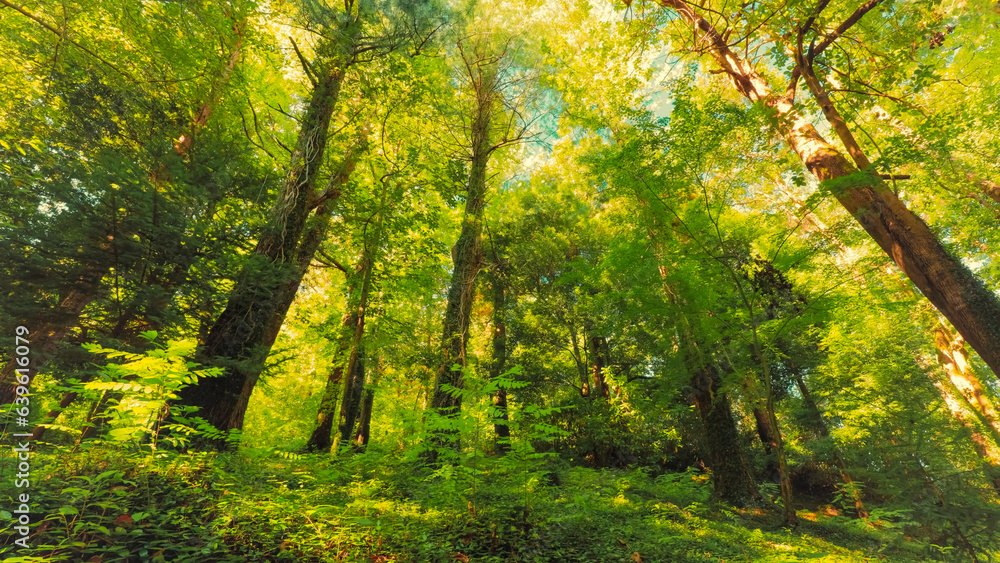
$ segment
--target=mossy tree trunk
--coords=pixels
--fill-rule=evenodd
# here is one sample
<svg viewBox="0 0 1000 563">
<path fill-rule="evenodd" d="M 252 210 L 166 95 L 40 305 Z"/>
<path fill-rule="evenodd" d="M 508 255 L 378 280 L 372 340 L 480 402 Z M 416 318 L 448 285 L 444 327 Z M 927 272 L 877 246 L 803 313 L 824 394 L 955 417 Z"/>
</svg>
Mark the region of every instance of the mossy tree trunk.
<svg viewBox="0 0 1000 563">
<path fill-rule="evenodd" d="M 743 439 L 731 410 L 730 400 L 725 392 L 720 391 L 721 377 L 714 365 L 710 364 L 699 369 L 693 374 L 689 391 L 689 396 L 696 408 L 704 431 L 704 446 L 707 450 L 715 493 L 718 497 L 739 505 L 747 505 L 756 501 L 760 498 L 747 456 Z"/>
<path fill-rule="evenodd" d="M 251 257 L 238 276 L 226 308 L 210 329 L 200 353 L 203 362 L 224 367 L 221 376 L 203 379 L 181 391 L 181 401 L 187 405 L 199 407 L 198 415 L 221 430 L 241 428 L 248 400 L 276 335 L 275 326 L 279 327 L 295 294 L 290 290 L 299 283 L 304 272 L 301 265 L 305 260 L 310 240 L 302 241 L 308 218 L 319 197 L 316 186 L 325 153 L 329 125 L 338 100 L 345 71 L 343 57 L 334 56 L 321 74 L 321 80 L 315 83 L 286 175 L 268 224 Z"/>
<path fill-rule="evenodd" d="M 445 387 L 458 391 L 464 387 L 463 370 L 466 363 L 466 349 L 472 305 L 475 294 L 475 282 L 483 261 L 482 242 L 482 219 L 487 193 L 487 168 L 491 155 L 500 145 L 494 144 L 492 138 L 492 123 L 501 94 L 499 90 L 497 62 L 494 58 L 468 52 L 459 44 L 473 93 L 471 119 L 467 128 L 469 174 L 466 189 L 466 202 L 460 234 L 452 250 L 453 268 L 443 322 L 441 362 L 436 375 L 430 407 L 444 417 L 456 417 L 461 410 L 461 395 Z M 445 432 L 437 432 L 432 441 L 438 446 L 447 441 Z M 457 449 L 459 443 L 455 440 L 451 445 Z M 433 453 L 429 453 L 430 458 L 437 458 Z"/>
</svg>

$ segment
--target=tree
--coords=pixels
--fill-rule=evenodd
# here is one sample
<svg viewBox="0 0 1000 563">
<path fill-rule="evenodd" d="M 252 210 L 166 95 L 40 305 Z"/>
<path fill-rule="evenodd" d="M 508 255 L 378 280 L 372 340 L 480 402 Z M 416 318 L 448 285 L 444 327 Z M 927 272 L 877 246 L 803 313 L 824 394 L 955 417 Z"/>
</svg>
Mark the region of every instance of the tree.
<svg viewBox="0 0 1000 563">
<path fill-rule="evenodd" d="M 678 16 L 693 33 L 696 41 L 716 62 L 738 92 L 751 102 L 762 104 L 773 113 L 774 128 L 810 171 L 857 221 L 923 294 L 950 321 L 995 373 L 1000 373 L 1000 330 L 995 319 L 1000 318 L 1000 300 L 952 254 L 948 252 L 924 221 L 910 210 L 873 167 L 817 75 L 814 67 L 818 57 L 878 5 L 878 0 L 867 2 L 851 13 L 834 29 L 824 28 L 816 20 L 827 8 L 828 1 L 821 0 L 816 8 L 805 13 L 800 25 L 787 21 L 770 25 L 787 33 L 779 48 L 791 53 L 792 64 L 784 92 L 777 92 L 751 61 L 733 51 L 727 37 L 695 7 L 678 0 L 662 0 L 662 4 Z M 854 163 L 821 136 L 794 98 L 801 78 Z M 788 58 L 776 47 L 771 60 L 784 61 Z M 749 31 L 739 41 L 751 41 L 761 33 Z"/>
<path fill-rule="evenodd" d="M 430 407 L 447 417 L 455 416 L 461 408 L 461 397 L 454 391 L 462 389 L 470 318 L 476 279 L 484 259 L 481 240 L 483 215 L 488 191 L 487 169 L 492 156 L 497 150 L 520 141 L 526 136 L 528 123 L 523 118 L 523 92 L 517 92 L 519 76 L 513 65 L 510 40 L 495 44 L 496 38 L 487 34 L 460 40 L 457 45 L 459 70 L 467 105 L 458 116 L 460 125 L 450 133 L 457 143 L 458 157 L 468 164 L 468 177 L 465 190 L 465 207 L 461 231 L 452 251 L 453 270 L 444 314 L 442 344 L 442 362 L 436 375 Z"/>
<path fill-rule="evenodd" d="M 320 36 L 311 63 L 300 56 L 303 70 L 311 85 L 308 102 L 274 207 L 250 259 L 237 277 L 226 308 L 212 326 L 200 352 L 201 357 L 225 368 L 223 375 L 187 388 L 182 393 L 183 403 L 201 408 L 201 414 L 208 422 L 221 429 L 241 429 L 248 401 L 303 275 L 326 229 L 306 233 L 306 226 L 312 216 L 314 224 L 323 225 L 330 205 L 339 197 L 340 189 L 352 173 L 357 156 L 355 148 L 346 148 L 341 162 L 329 175 L 328 185 L 320 186 L 331 121 L 338 107 L 341 91 L 350 69 L 375 57 L 387 56 L 400 47 L 411 37 L 406 16 L 413 18 L 418 34 L 423 29 L 421 6 L 413 6 L 410 14 L 403 13 L 389 4 L 379 5 L 350 1 L 338 12 L 307 3 L 308 18 Z M 376 15 L 379 7 L 390 10 L 398 22 L 384 29 Z M 362 127 L 361 144 L 368 136 Z M 366 18 L 371 18 L 376 22 L 370 25 Z"/>
</svg>

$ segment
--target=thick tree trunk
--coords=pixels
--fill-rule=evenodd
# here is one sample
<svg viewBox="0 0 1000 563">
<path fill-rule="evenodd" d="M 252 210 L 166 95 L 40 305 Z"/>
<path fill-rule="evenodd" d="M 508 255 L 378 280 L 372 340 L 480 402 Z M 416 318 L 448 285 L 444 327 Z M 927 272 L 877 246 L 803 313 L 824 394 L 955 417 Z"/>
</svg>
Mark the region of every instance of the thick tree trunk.
<svg viewBox="0 0 1000 563">
<path fill-rule="evenodd" d="M 272 343 L 277 316 L 283 321 L 289 299 L 295 296 L 289 289 L 301 280 L 301 253 L 297 253 L 311 208 L 317 197 L 316 180 L 323 161 L 329 125 L 339 94 L 345 70 L 331 64 L 331 69 L 314 88 L 284 182 L 267 229 L 259 241 L 251 260 L 241 271 L 226 308 L 210 330 L 200 354 L 204 362 L 224 367 L 223 375 L 204 379 L 181 390 L 181 403 L 200 408 L 198 414 L 220 430 L 241 429 L 248 400 Z"/>
<path fill-rule="evenodd" d="M 746 454 L 742 438 L 731 411 L 730 402 L 726 393 L 718 392 L 719 374 L 713 365 L 708 365 L 695 372 L 692 378 L 689 395 L 697 410 L 705 433 L 704 444 L 709 454 L 714 488 L 717 496 L 735 504 L 744 505 L 757 501 L 760 497 Z"/>
<path fill-rule="evenodd" d="M 809 170 L 821 181 L 845 179 L 832 185 L 831 190 L 838 200 L 923 294 L 956 328 L 996 374 L 1000 374 L 1000 300 L 956 258 L 945 250 L 936 236 L 921 219 L 911 212 L 871 169 L 846 125 L 808 67 L 799 66 L 809 87 L 831 125 L 858 164 L 866 173 L 862 174 L 833 146 L 824 139 L 796 106 L 793 98 L 794 88 L 786 95 L 774 96 L 767 82 L 744 60 L 731 51 L 724 37 L 690 5 L 680 0 L 661 0 L 661 4 L 672 9 L 691 25 L 698 41 L 709 51 L 740 93 L 751 101 L 766 104 L 776 111 L 774 126 Z"/>
</svg>

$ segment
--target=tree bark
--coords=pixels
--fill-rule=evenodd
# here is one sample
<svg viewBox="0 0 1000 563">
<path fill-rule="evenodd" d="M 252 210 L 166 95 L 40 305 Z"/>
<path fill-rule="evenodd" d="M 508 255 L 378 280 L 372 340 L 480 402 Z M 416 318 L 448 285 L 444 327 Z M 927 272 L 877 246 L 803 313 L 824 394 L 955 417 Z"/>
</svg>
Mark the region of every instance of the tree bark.
<svg viewBox="0 0 1000 563">
<path fill-rule="evenodd" d="M 338 400 L 343 386 L 344 365 L 338 363 L 331 367 L 328 374 L 327 381 L 317 414 L 317 425 L 304 448 L 308 452 L 329 452 L 332 447 L 332 433 L 334 421 L 336 417 Z"/>
<path fill-rule="evenodd" d="M 742 438 L 731 411 L 730 403 L 727 393 L 717 391 L 721 379 L 715 366 L 710 364 L 699 369 L 693 374 L 689 391 L 689 395 L 697 410 L 705 433 L 705 446 L 709 454 L 715 494 L 720 498 L 739 505 L 746 505 L 761 499 L 747 458 Z"/>
<path fill-rule="evenodd" d="M 492 346 L 492 355 L 489 372 L 491 380 L 496 381 L 505 370 L 507 357 L 507 347 L 506 324 L 505 320 L 507 304 L 506 285 L 507 281 L 503 258 L 498 257 L 498 251 L 494 246 L 493 251 L 493 262 L 490 268 L 490 280 L 492 288 L 493 311 L 492 318 L 493 329 Z M 496 391 L 493 402 L 498 413 L 494 420 L 494 429 L 496 437 L 496 449 L 501 455 L 506 454 L 510 448 L 510 436 L 507 389 L 499 385 Z"/>
<path fill-rule="evenodd" d="M 575 325 L 571 320 L 570 327 L 570 333 L 574 359 L 578 370 L 580 382 L 580 393 L 582 397 L 587 397 L 590 393 L 590 385 L 586 365 L 582 358 L 579 343 L 578 333 Z"/>
<path fill-rule="evenodd" d="M 436 378 L 431 406 L 445 416 L 456 416 L 461 407 L 461 397 L 443 390 L 442 385 L 449 385 L 456 389 L 462 389 L 466 347 L 472 303 L 475 295 L 474 284 L 482 262 L 481 237 L 481 217 L 485 202 L 487 155 L 483 154 L 473 160 L 470 173 L 465 214 L 460 234 L 453 253 L 453 270 L 444 317 L 442 343 L 442 362 Z"/>
<path fill-rule="evenodd" d="M 997 413 L 997 409 L 992 397 L 984 388 L 969 362 L 962 337 L 953 333 L 943 323 L 939 323 L 934 332 L 938 361 L 942 365 L 949 380 L 959 392 L 967 407 L 991 433 L 995 442 L 1000 446 L 1000 418 Z"/>
<path fill-rule="evenodd" d="M 690 5 L 680 0 L 660 0 L 662 5 L 671 8 L 692 26 L 699 44 L 704 45 L 731 80 L 738 92 L 752 102 L 764 103 L 775 111 L 775 127 L 809 170 L 821 181 L 847 178 L 833 191 L 836 198 L 934 306 L 949 320 L 996 374 L 1000 374 L 1000 300 L 956 258 L 946 251 L 936 236 L 921 219 L 911 212 L 871 169 L 845 123 L 821 88 L 809 65 L 800 61 L 796 74 L 800 71 L 831 126 L 864 173 L 859 175 L 851 162 L 821 136 L 796 106 L 793 86 L 786 95 L 774 96 L 767 82 L 744 60 L 731 51 L 724 37 Z"/>
<path fill-rule="evenodd" d="M 374 387 L 379 381 L 381 377 L 381 361 L 379 357 L 375 357 L 372 380 L 370 386 L 365 389 L 364 396 L 361 407 L 359 418 L 357 435 L 355 437 L 355 443 L 360 447 L 366 447 L 369 443 L 371 431 L 371 423 L 373 412 L 374 400 L 376 395 L 376 391 Z"/>
<path fill-rule="evenodd" d="M 359 417 L 358 430 L 355 440 L 356 445 L 364 447 L 368 445 L 370 439 L 371 423 L 375 394 L 375 389 L 369 388 L 365 390 Z"/>
<path fill-rule="evenodd" d="M 607 366 L 607 343 L 605 337 L 593 334 L 592 330 L 588 330 L 588 341 L 590 349 L 591 369 L 591 376 L 594 391 L 600 396 L 606 399 L 610 397 L 610 390 L 604 374 L 604 370 Z"/>
<path fill-rule="evenodd" d="M 329 124 L 338 99 L 345 69 L 342 64 L 330 63 L 322 81 L 316 84 L 302 123 L 284 182 L 267 228 L 259 240 L 251 260 L 244 266 L 230 295 L 227 306 L 210 330 L 200 354 L 204 363 L 217 365 L 223 368 L 223 374 L 184 388 L 181 392 L 181 403 L 199 408 L 198 414 L 215 427 L 225 430 L 242 428 L 247 403 L 273 341 L 275 323 L 279 328 L 288 309 L 284 304 L 295 295 L 288 290 L 301 280 L 303 254 L 296 255 L 311 208 L 317 197 L 316 182 L 324 157 Z"/>
</svg>

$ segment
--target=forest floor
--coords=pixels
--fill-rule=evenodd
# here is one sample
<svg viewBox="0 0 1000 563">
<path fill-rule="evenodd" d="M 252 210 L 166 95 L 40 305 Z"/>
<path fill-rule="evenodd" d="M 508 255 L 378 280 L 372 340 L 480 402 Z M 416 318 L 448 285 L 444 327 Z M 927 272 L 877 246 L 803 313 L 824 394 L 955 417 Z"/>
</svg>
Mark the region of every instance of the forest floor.
<svg viewBox="0 0 1000 563">
<path fill-rule="evenodd" d="M 694 472 L 653 475 L 645 469 L 595 470 L 549 458 L 473 457 L 431 471 L 400 452 L 370 451 L 350 456 L 297 456 L 244 450 L 237 454 L 138 454 L 98 447 L 71 455 L 57 451 L 35 453 L 30 492 L 34 522 L 29 550 L 15 546 L 10 511 L 16 490 L 4 490 L 1 557 L 12 563 L 51 561 L 142 561 L 165 562 L 257 561 L 448 562 L 594 562 L 893 561 L 962 560 L 959 553 L 907 537 L 905 522 L 887 513 L 872 526 L 829 505 L 800 509 L 797 527 L 783 527 L 778 504 L 742 510 L 713 501 L 707 477 Z M 3 487 L 13 484 L 11 459 L 4 459 Z"/>
</svg>

